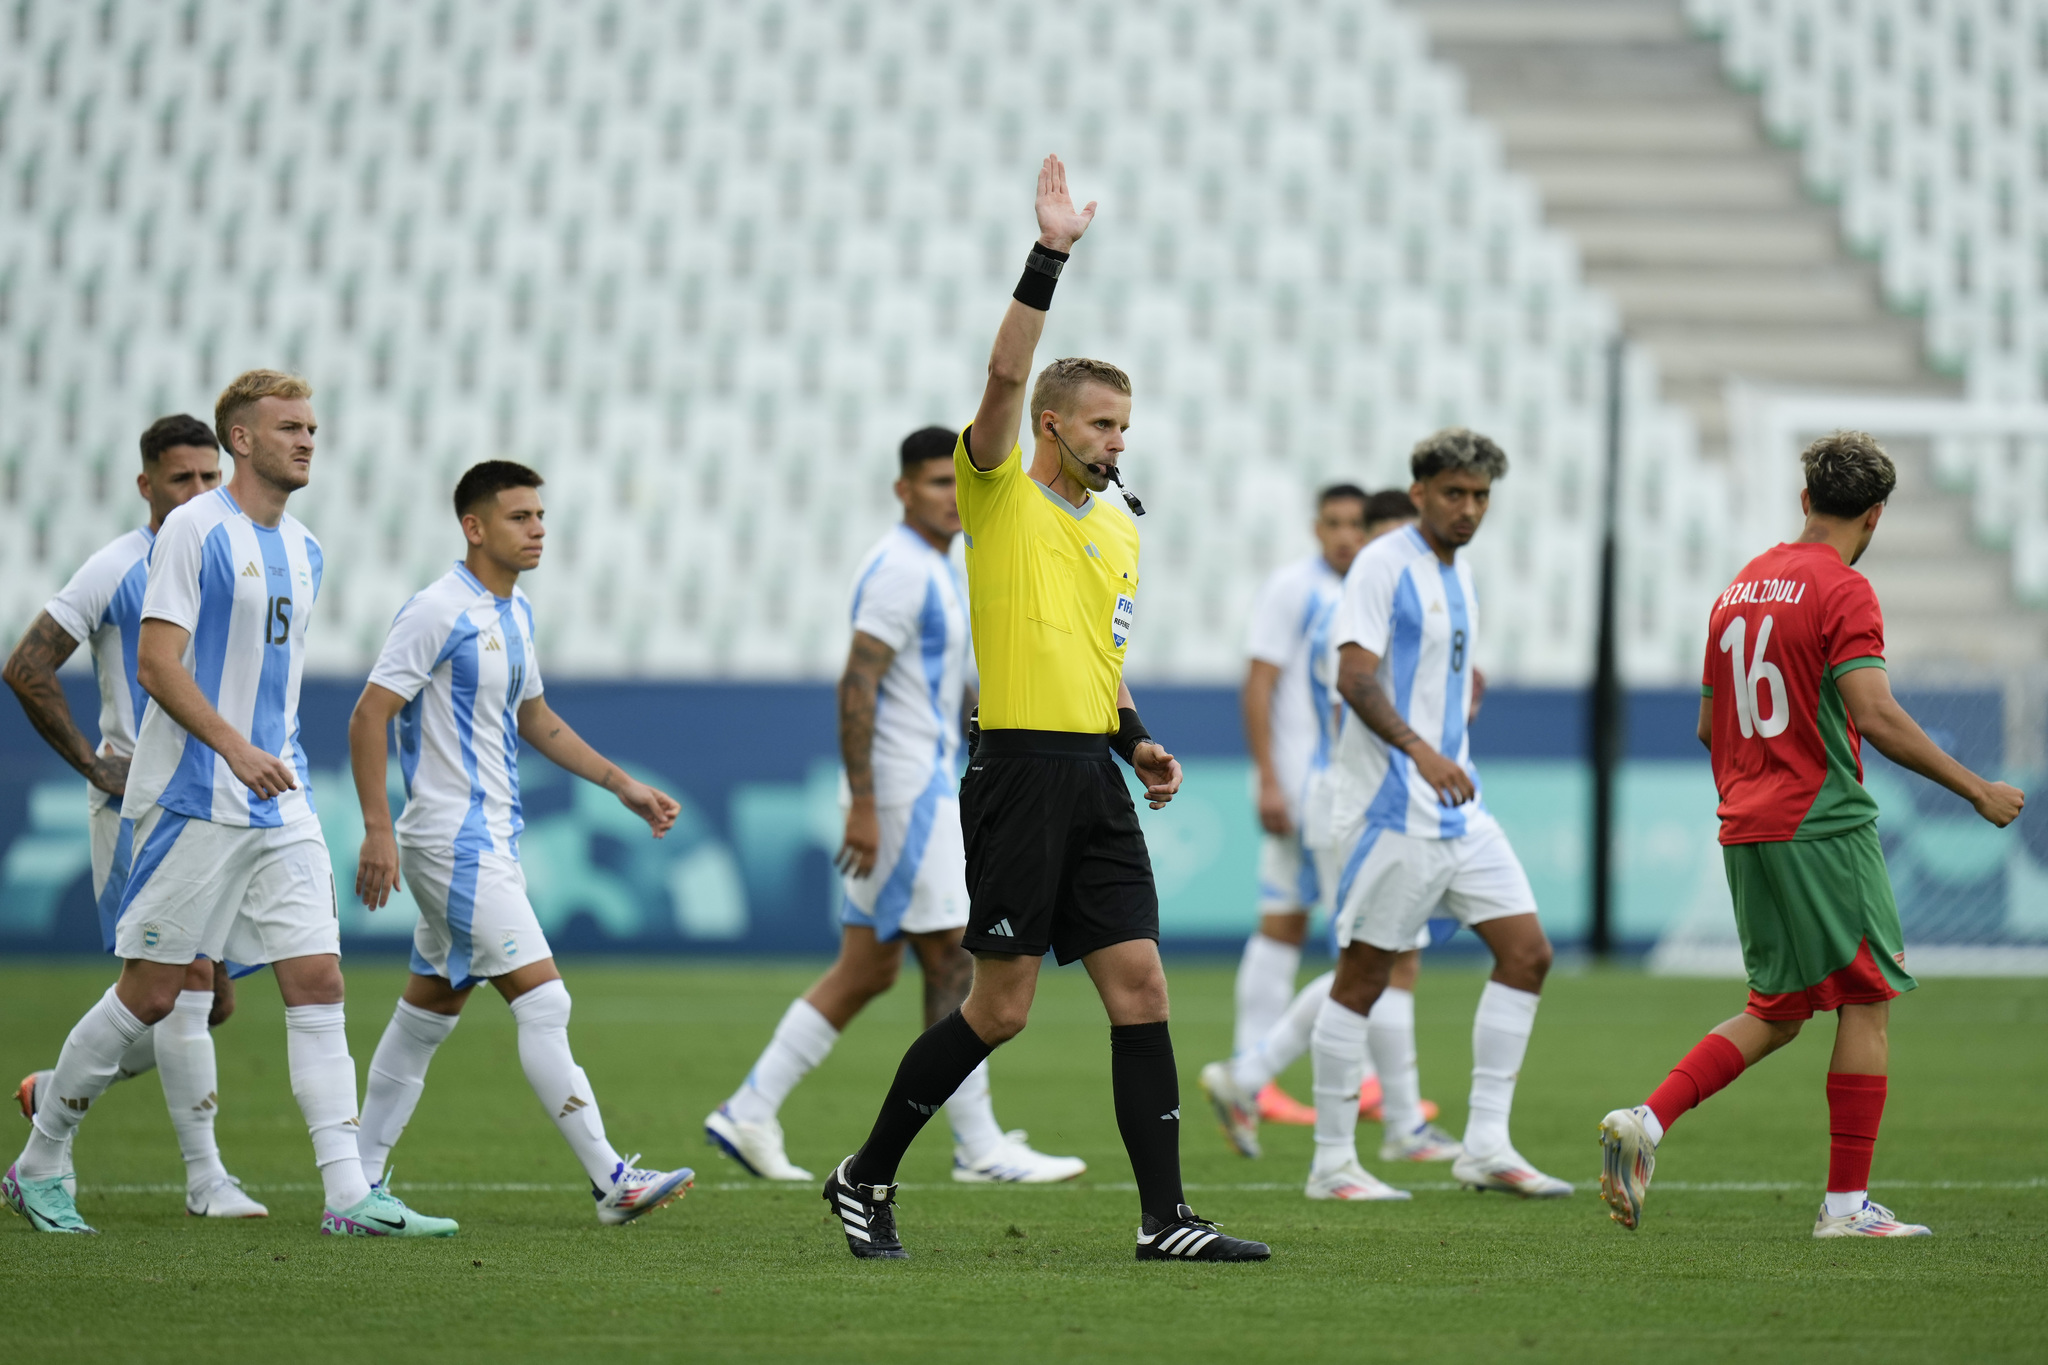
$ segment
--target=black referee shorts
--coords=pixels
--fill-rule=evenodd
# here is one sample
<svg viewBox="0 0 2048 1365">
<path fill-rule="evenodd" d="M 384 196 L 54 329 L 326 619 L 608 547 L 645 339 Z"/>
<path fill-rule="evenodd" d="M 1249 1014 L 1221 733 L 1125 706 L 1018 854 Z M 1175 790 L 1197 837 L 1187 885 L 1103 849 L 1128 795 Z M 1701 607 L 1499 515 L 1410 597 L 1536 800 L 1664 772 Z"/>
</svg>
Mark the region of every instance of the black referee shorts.
<svg viewBox="0 0 2048 1365">
<path fill-rule="evenodd" d="M 1118 942 L 1159 938 L 1158 902 L 1147 849 L 1133 802 L 1104 735 L 1032 730 L 981 731 L 959 794 L 971 914 L 963 942 L 969 951 L 1043 956 L 1049 949 L 1063 965 Z"/>
</svg>

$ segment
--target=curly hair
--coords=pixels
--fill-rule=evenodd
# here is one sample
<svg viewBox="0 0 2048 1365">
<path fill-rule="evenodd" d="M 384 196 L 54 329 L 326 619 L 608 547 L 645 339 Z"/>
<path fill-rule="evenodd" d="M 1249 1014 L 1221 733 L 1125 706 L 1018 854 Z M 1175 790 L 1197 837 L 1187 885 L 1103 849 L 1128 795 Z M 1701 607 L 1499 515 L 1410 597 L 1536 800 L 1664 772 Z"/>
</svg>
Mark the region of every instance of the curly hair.
<svg viewBox="0 0 2048 1365">
<path fill-rule="evenodd" d="M 1813 512 L 1841 518 L 1859 517 L 1877 505 L 1885 502 L 1896 487 L 1897 475 L 1894 463 L 1875 438 L 1865 432 L 1838 430 L 1813 442 L 1800 456 Z"/>
<path fill-rule="evenodd" d="M 1488 437 L 1463 427 L 1451 427 L 1437 431 L 1416 444 L 1411 455 L 1411 473 L 1419 482 L 1449 470 L 1478 473 L 1492 481 L 1497 481 L 1507 473 L 1508 459 L 1497 444 Z"/>
</svg>

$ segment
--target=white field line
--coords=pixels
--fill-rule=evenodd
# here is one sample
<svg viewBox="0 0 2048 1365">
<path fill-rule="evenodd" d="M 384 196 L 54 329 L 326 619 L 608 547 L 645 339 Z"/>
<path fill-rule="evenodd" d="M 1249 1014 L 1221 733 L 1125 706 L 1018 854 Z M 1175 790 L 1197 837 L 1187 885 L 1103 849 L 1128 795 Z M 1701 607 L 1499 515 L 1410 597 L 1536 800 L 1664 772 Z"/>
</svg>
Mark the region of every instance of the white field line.
<svg viewBox="0 0 2048 1365">
<path fill-rule="evenodd" d="M 589 1193 L 588 1184 L 513 1182 L 409 1182 L 394 1188 L 400 1193 Z M 1714 1193 L 1817 1192 L 1821 1187 L 1803 1182 L 1708 1182 L 1654 1181 L 1656 1191 Z M 2016 1181 L 1884 1181 L 1883 1191 L 1907 1190 L 2021 1191 L 2048 1189 L 2048 1176 Z M 80 1193 L 118 1195 L 185 1193 L 185 1185 L 173 1183 L 95 1184 L 80 1182 Z M 809 1184 L 752 1180 L 699 1183 L 694 1189 L 705 1192 L 796 1191 L 812 1189 Z M 1250 1183 L 1192 1183 L 1185 1186 L 1187 1192 L 1294 1192 L 1302 1188 L 1298 1182 L 1254 1182 Z M 324 1187 L 311 1181 L 245 1185 L 249 1193 L 292 1194 L 318 1192 Z M 1108 1193 L 1136 1192 L 1133 1182 L 1090 1182 L 1063 1188 Z M 898 1188 L 911 1192 L 997 1188 L 993 1186 L 904 1182 Z M 1414 1192 L 1456 1191 L 1463 1187 L 1447 1181 L 1404 1183 L 1397 1187 Z M 1577 1191 L 1597 1192 L 1598 1181 L 1577 1183 Z"/>
</svg>

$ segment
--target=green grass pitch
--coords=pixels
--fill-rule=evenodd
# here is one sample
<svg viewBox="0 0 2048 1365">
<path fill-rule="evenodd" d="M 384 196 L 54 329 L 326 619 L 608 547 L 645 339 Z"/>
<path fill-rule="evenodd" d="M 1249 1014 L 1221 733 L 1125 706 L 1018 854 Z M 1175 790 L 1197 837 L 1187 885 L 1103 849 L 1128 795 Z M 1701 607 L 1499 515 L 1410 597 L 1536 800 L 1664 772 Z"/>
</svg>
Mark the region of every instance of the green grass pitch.
<svg viewBox="0 0 2048 1365">
<path fill-rule="evenodd" d="M 2041 1359 L 2048 1296 L 2048 981 L 1935 981 L 1894 1009 L 1894 1090 L 1876 1160 L 1876 1194 L 1938 1235 L 1915 1242 L 1815 1243 L 1808 1234 L 1825 1172 L 1828 1021 L 1676 1127 L 1662 1157 L 1643 1232 L 1612 1226 L 1596 1195 L 1596 1121 L 1608 1107 L 1640 1099 L 1684 1049 L 1741 1002 L 1736 983 L 1659 980 L 1620 970 L 1557 974 L 1548 991 L 1517 1099 L 1517 1145 L 1541 1167 L 1582 1182 L 1573 1200 L 1529 1204 L 1446 1189 L 1446 1166 L 1377 1169 L 1418 1192 L 1410 1205 L 1331 1206 L 1302 1200 L 1308 1132 L 1269 1127 L 1263 1161 L 1231 1156 L 1208 1121 L 1194 1074 L 1229 1047 L 1230 971 L 1214 962 L 1170 963 L 1183 1091 L 1185 1175 L 1197 1210 L 1276 1248 L 1264 1266 L 1137 1265 L 1131 1258 L 1136 1199 L 1111 1115 L 1104 1021 L 1078 968 L 1046 973 L 1032 1027 L 994 1060 L 997 1113 L 1046 1150 L 1084 1155 L 1091 1172 L 1072 1187 L 1024 1189 L 952 1185 L 943 1121 L 927 1131 L 906 1162 L 900 1219 L 915 1260 L 879 1266 L 853 1262 L 813 1188 L 762 1186 L 703 1147 L 698 1121 L 738 1080 L 814 965 L 643 966 L 583 960 L 565 965 L 577 1008 L 571 1034 L 620 1150 L 699 1169 L 697 1190 L 636 1228 L 601 1229 L 564 1146 L 524 1085 L 507 1010 L 485 991 L 436 1061 L 422 1107 L 394 1158 L 399 1191 L 422 1209 L 462 1220 L 455 1240 L 398 1244 L 321 1238 L 310 1150 L 286 1080 L 280 1003 L 267 975 L 244 981 L 239 1015 L 219 1034 L 225 1160 L 273 1210 L 264 1223 L 214 1223 L 182 1215 L 180 1166 L 154 1078 L 115 1086 L 81 1131 L 81 1206 L 100 1238 L 34 1236 L 20 1220 L 0 1220 L 8 1340 L 87 1360 L 504 1359 L 907 1361 L 1458 1359 Z M 820 1172 L 858 1143 L 916 1021 L 915 972 L 856 1024 L 784 1111 L 792 1157 Z M 0 967 L 0 1081 L 51 1061 L 69 1025 L 110 979 L 106 962 Z M 1447 963 L 1425 973 L 1418 1000 L 1423 1081 L 1454 1130 L 1462 1121 L 1477 970 Z M 401 978 L 396 964 L 361 961 L 349 971 L 354 1059 L 365 1069 Z M 1287 1079 L 1306 1095 L 1306 1064 Z"/>
</svg>

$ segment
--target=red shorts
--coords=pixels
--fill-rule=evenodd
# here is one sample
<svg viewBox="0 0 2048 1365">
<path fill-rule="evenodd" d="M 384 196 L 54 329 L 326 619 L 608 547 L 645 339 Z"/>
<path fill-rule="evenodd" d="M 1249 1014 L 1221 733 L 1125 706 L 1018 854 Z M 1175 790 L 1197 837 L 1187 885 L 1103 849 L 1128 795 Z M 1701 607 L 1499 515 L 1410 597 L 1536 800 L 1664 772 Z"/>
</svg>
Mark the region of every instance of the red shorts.
<svg viewBox="0 0 2048 1365">
<path fill-rule="evenodd" d="M 1900 993 L 1886 979 L 1872 954 L 1870 944 L 1866 940 L 1860 943 L 1856 956 L 1848 965 L 1830 974 L 1816 985 L 1802 990 L 1770 996 L 1751 990 L 1745 1013 L 1769 1021 L 1807 1020 L 1817 1013 L 1834 1011 L 1844 1005 L 1878 1003 L 1896 998 Z"/>
</svg>

